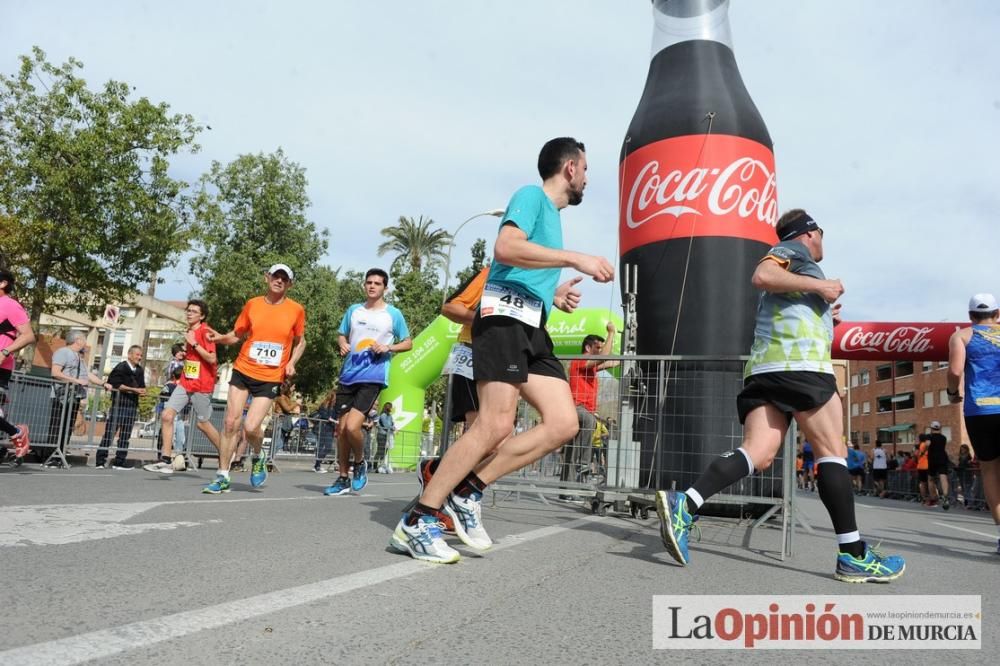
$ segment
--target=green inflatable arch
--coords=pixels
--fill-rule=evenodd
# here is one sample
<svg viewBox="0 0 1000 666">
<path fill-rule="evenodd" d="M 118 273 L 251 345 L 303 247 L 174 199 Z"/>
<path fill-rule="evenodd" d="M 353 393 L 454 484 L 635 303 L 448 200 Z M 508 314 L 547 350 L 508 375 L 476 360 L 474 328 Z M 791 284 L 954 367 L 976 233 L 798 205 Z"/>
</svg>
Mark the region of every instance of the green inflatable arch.
<svg viewBox="0 0 1000 666">
<path fill-rule="evenodd" d="M 379 406 L 387 402 L 393 403 L 395 422 L 398 430 L 394 447 L 388 456 L 397 468 L 415 468 L 420 456 L 425 389 L 440 376 L 446 363 L 452 346 L 461 327 L 440 315 L 414 339 L 412 351 L 394 356 L 390 366 L 390 384 L 380 395 Z M 579 354 L 582 339 L 590 333 L 605 337 L 607 323 L 611 318 L 618 330 L 622 330 L 622 318 L 606 310 L 595 308 L 581 308 L 570 314 L 554 309 L 547 326 L 556 354 Z"/>
</svg>

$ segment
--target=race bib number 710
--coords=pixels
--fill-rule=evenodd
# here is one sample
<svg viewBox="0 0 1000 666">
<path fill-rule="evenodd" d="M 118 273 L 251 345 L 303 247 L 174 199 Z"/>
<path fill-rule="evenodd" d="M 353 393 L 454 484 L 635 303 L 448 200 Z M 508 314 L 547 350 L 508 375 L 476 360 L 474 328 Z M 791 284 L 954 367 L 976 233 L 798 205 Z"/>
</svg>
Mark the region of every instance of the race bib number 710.
<svg viewBox="0 0 1000 666">
<path fill-rule="evenodd" d="M 279 343 L 267 342 L 253 342 L 250 349 L 250 358 L 258 364 L 272 367 L 276 367 L 280 366 L 283 354 L 283 345 Z"/>
<path fill-rule="evenodd" d="M 495 316 L 508 316 L 536 328 L 541 324 L 542 304 L 540 300 L 526 295 L 517 290 L 505 286 L 487 283 L 484 290 L 480 304 L 480 312 L 482 317 Z"/>
</svg>

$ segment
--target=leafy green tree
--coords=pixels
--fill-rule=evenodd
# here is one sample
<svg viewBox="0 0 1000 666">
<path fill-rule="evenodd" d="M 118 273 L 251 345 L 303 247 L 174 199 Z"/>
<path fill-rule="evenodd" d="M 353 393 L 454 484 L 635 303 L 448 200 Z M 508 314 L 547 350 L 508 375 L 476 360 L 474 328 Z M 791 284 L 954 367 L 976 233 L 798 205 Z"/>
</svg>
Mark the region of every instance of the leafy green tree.
<svg viewBox="0 0 1000 666">
<path fill-rule="evenodd" d="M 464 268 L 457 273 L 455 286 L 459 285 L 473 277 L 486 265 L 486 241 L 480 237 L 474 243 L 471 249 L 471 261 L 470 265 Z"/>
<path fill-rule="evenodd" d="M 179 254 L 188 247 L 192 232 L 186 193 L 188 184 L 169 175 L 170 158 L 182 152 L 197 152 L 196 135 L 201 129 L 189 115 L 171 114 L 167 103 L 156 104 L 144 97 L 131 99 L 133 88 L 125 82 L 109 81 L 99 90 L 91 90 L 77 72 L 84 66 L 72 57 L 59 67 L 48 62 L 44 52 L 36 46 L 31 56 L 21 56 L 19 72 L 0 77 L 0 258 L 23 278 L 23 300 L 35 329 L 46 306 L 71 307 L 98 315 L 106 303 L 125 300 L 153 274 L 176 261 Z"/>
<path fill-rule="evenodd" d="M 318 263 L 328 247 L 327 232 L 318 230 L 305 216 L 309 203 L 305 170 L 279 150 L 272 154 L 241 155 L 227 165 L 214 162 L 209 172 L 204 176 L 194 206 L 202 234 L 201 251 L 192 262 L 192 271 L 202 285 L 201 296 L 209 306 L 211 324 L 220 330 L 229 330 L 247 300 L 264 292 L 264 272 L 273 263 L 285 263 L 293 269 L 295 280 L 288 296 L 306 307 L 306 353 L 297 366 L 296 387 L 308 396 L 316 396 L 331 385 L 338 367 L 337 332 L 346 299 L 354 300 L 350 284 L 360 285 L 360 279 L 340 280 L 338 272 Z M 239 351 L 234 347 L 220 348 L 220 361 L 232 360 Z"/>
<path fill-rule="evenodd" d="M 388 239 L 379 245 L 377 252 L 379 256 L 389 253 L 395 254 L 392 264 L 393 271 L 420 272 L 426 268 L 435 268 L 443 264 L 447 257 L 447 250 L 452 237 L 446 230 L 430 228 L 435 223 L 432 219 L 421 216 L 415 221 L 412 217 L 400 216 L 397 226 L 383 228 L 380 233 Z"/>
</svg>

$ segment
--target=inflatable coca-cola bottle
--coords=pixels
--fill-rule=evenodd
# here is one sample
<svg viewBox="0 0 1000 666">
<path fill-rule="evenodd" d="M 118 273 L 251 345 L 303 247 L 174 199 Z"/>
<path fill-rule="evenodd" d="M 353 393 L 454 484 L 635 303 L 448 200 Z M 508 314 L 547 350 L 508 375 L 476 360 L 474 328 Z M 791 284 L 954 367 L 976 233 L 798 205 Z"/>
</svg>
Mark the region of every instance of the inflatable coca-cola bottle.
<svg viewBox="0 0 1000 666">
<path fill-rule="evenodd" d="M 734 55 L 728 19 L 728 0 L 654 0 L 652 56 L 645 87 L 623 144 L 620 163 L 620 245 L 622 273 L 628 265 L 637 267 L 637 353 L 661 355 L 733 356 L 748 354 L 752 341 L 758 294 L 749 281 L 757 262 L 777 240 L 774 230 L 777 214 L 773 151 L 769 133 L 741 78 Z M 717 452 L 735 448 L 740 428 L 736 419 L 735 394 L 740 387 L 741 363 L 708 364 L 692 376 L 688 363 L 672 364 L 669 376 L 645 383 L 651 388 L 659 384 L 656 423 L 636 424 L 639 431 L 656 431 L 655 441 L 643 441 L 643 475 L 650 486 L 677 485 L 682 491 Z"/>
</svg>

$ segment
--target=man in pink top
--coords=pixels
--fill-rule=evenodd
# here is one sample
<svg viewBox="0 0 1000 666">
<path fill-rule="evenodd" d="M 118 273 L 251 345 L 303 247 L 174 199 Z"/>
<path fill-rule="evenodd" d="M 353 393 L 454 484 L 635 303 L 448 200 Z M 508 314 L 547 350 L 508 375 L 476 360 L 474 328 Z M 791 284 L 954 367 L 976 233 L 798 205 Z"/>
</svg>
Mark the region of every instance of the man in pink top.
<svg viewBox="0 0 1000 666">
<path fill-rule="evenodd" d="M 27 313 L 21 305 L 10 296 L 15 287 L 15 277 L 12 272 L 0 268 L 0 406 L 5 402 L 7 388 L 14 368 L 14 352 L 34 342 L 35 338 Z M 23 457 L 29 450 L 28 430 L 26 425 L 21 424 L 15 425 L 6 420 L 0 408 L 0 431 L 7 434 L 15 448 L 15 457 Z"/>
</svg>

